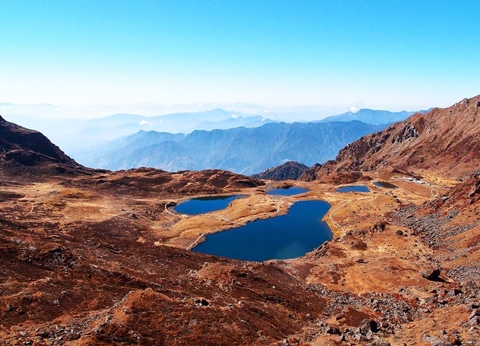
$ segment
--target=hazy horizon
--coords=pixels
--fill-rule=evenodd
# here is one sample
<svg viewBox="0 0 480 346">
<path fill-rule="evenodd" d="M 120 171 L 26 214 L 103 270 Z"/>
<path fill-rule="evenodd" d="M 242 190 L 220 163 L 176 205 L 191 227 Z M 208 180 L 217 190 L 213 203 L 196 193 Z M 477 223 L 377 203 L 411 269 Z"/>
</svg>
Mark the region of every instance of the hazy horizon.
<svg viewBox="0 0 480 346">
<path fill-rule="evenodd" d="M 0 115 L 7 117 L 27 117 L 43 119 L 91 119 L 107 117 L 120 114 L 128 114 L 152 117 L 175 114 L 205 112 L 217 109 L 221 109 L 235 113 L 250 115 L 261 115 L 272 119 L 272 120 L 292 122 L 297 121 L 309 121 L 320 120 L 330 116 L 334 116 L 348 112 L 356 112 L 367 107 L 362 107 L 362 105 L 346 107 L 337 106 L 305 105 L 286 107 L 263 107 L 259 105 L 236 103 L 238 104 L 214 104 L 180 105 L 141 104 L 125 105 L 104 105 L 77 107 L 65 107 L 49 104 L 18 104 L 0 103 Z M 409 111 L 419 111 L 422 109 L 380 109 L 392 112 Z"/>
<path fill-rule="evenodd" d="M 3 34 L 1 57 L 0 111 L 4 113 L 8 103 L 16 105 L 55 105 L 50 117 L 60 116 L 98 117 L 119 113 L 132 113 L 150 116 L 185 111 L 206 110 L 205 105 L 217 105 L 221 108 L 230 109 L 224 105 L 242 105 L 245 109 L 257 107 L 274 112 L 308 106 L 322 116 L 339 114 L 352 109 L 367 108 L 393 111 L 426 109 L 432 107 L 446 107 L 465 97 L 470 97 L 479 93 L 480 71 L 477 67 L 480 46 L 477 34 L 480 30 L 480 2 L 471 0 L 457 2 L 445 1 L 294 1 L 155 1 L 121 2 L 112 0 L 71 2 L 56 0 L 35 2 L 20 0 L 0 3 L 0 28 Z"/>
</svg>

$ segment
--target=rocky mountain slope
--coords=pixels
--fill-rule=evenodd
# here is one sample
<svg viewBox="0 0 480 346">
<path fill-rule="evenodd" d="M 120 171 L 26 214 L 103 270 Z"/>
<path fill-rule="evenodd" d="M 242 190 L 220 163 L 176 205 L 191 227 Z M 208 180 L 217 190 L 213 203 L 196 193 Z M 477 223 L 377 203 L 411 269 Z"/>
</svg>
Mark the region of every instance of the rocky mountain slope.
<svg viewBox="0 0 480 346">
<path fill-rule="evenodd" d="M 316 162 L 323 162 L 334 157 L 340 148 L 366 134 L 371 133 L 384 127 L 354 121 L 347 123 L 336 122 L 326 123 L 271 123 L 255 128 L 247 128 L 241 127 L 227 130 L 195 131 L 188 135 L 153 132 L 142 132 L 90 150 L 74 154 L 74 158 L 86 166 L 116 170 L 147 166 L 171 171 L 186 170 L 200 170 L 210 168 L 222 169 L 250 175 L 292 160 L 311 165 Z"/>
<path fill-rule="evenodd" d="M 7 121 L 0 115 L 0 169 L 2 174 L 19 175 L 23 175 L 27 174 L 34 175 L 39 179 L 43 177 L 47 178 L 52 175 L 65 174 L 69 174 L 74 172 L 87 174 L 91 170 L 78 164 L 40 132 L 28 129 Z"/>
<path fill-rule="evenodd" d="M 297 180 L 308 168 L 308 166 L 298 162 L 293 161 L 289 161 L 277 167 L 270 168 L 262 172 L 263 173 L 253 175 L 253 177 L 261 179 L 272 180 L 276 181 L 287 180 Z"/>
<path fill-rule="evenodd" d="M 7 121 L 0 116 L 0 149 L 2 152 L 2 158 L 7 161 L 10 160 L 15 160 L 24 165 L 34 165 L 36 161 L 47 160 L 58 163 L 69 164 L 74 164 L 75 162 L 67 156 L 56 146 L 49 141 L 44 135 L 39 132 L 27 129 Z"/>
<path fill-rule="evenodd" d="M 425 114 L 418 113 L 404 121 L 395 124 L 380 132 L 366 136 L 348 145 L 340 151 L 335 160 L 313 167 L 311 171 L 307 171 L 302 179 L 308 180 L 317 179 L 326 179 L 331 175 L 360 171 L 375 171 L 398 170 L 406 172 L 412 169 L 419 171 L 433 171 L 443 176 L 464 178 L 480 166 L 480 96 L 469 99 L 465 99 L 448 108 L 442 109 L 436 108 Z"/>
</svg>

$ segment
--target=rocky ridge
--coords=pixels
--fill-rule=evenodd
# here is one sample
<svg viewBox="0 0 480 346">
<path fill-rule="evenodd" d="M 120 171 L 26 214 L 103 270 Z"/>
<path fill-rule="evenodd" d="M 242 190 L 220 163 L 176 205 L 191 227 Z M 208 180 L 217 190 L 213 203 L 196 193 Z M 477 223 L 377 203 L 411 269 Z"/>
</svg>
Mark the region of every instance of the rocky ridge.
<svg viewBox="0 0 480 346">
<path fill-rule="evenodd" d="M 48 179 L 53 175 L 65 175 L 90 174 L 94 171 L 81 165 L 80 165 L 67 155 L 57 146 L 41 133 L 37 131 L 28 129 L 13 123 L 7 121 L 0 115 L 0 169 L 3 174 L 15 176 L 16 175 L 34 175 L 38 179 Z"/>
<path fill-rule="evenodd" d="M 75 161 L 66 155 L 56 146 L 52 143 L 42 134 L 36 131 L 27 129 L 13 123 L 7 121 L 0 115 L 0 150 L 2 153 L 2 159 L 6 161 L 12 160 L 26 166 L 32 166 L 42 161 L 50 161 L 65 164 L 76 165 Z"/>
<path fill-rule="evenodd" d="M 424 114 L 420 113 L 414 115 L 402 122 L 397 123 L 380 132 L 365 136 L 341 149 L 335 160 L 329 161 L 322 165 L 317 165 L 306 171 L 300 179 L 309 181 L 320 179 L 328 179 L 328 175 L 337 175 L 352 172 L 366 172 L 386 170 L 392 171 L 396 169 L 405 172 L 413 169 L 418 170 L 433 170 L 438 174 L 448 177 L 466 177 L 478 167 L 480 162 L 480 142 L 478 138 L 480 130 L 480 95 L 469 99 L 465 99 L 447 108 L 442 109 L 436 108 Z"/>
</svg>

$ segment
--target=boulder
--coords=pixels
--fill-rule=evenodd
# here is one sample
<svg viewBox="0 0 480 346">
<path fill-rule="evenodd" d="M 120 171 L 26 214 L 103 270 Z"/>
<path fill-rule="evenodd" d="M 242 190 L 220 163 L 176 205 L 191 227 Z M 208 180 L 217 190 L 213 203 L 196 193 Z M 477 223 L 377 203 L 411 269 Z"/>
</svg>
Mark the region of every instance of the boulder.
<svg viewBox="0 0 480 346">
<path fill-rule="evenodd" d="M 421 276 L 426 279 L 432 281 L 439 282 L 443 282 L 445 281 L 441 278 L 440 277 L 441 270 L 438 268 L 431 270 L 424 270 L 421 272 Z"/>
<path fill-rule="evenodd" d="M 366 334 L 370 332 L 375 333 L 379 332 L 378 331 L 378 324 L 376 321 L 372 320 L 364 320 L 359 327 L 361 333 L 365 335 Z"/>
</svg>

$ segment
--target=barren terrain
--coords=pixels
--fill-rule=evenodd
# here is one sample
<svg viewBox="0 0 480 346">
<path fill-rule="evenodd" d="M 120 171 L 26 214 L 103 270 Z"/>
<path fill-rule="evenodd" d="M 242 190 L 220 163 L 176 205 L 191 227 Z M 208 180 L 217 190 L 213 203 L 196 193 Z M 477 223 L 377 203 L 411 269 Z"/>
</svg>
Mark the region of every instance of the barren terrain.
<svg viewBox="0 0 480 346">
<path fill-rule="evenodd" d="M 479 345 L 480 335 L 480 244 L 480 173 L 474 171 L 480 162 L 476 143 L 463 150 L 470 160 L 459 160 L 457 165 L 441 155 L 433 166 L 426 163 L 430 154 L 425 143 L 436 142 L 434 133 L 429 130 L 427 140 L 417 128 L 410 140 L 403 138 L 400 144 L 409 154 L 416 141 L 420 143 L 425 160 L 410 164 L 402 155 L 396 166 L 375 140 L 383 138 L 382 134 L 373 136 L 366 148 L 362 139 L 340 154 L 336 163 L 330 163 L 309 173 L 310 181 L 264 181 L 218 170 L 170 173 L 147 168 L 115 172 L 91 170 L 75 164 L 57 150 L 35 152 L 35 146 L 26 147 L 13 135 L 3 137 L 0 171 L 0 344 L 5 345 L 405 345 Z M 287 260 L 272 260 L 260 263 L 226 259 L 190 251 L 205 235 L 241 225 L 256 219 L 274 217 L 286 212 L 295 201 L 319 199 L 330 202 L 331 208 L 324 218 L 334 232 L 334 239 L 300 258 Z M 195 216 L 183 215 L 172 210 L 175 204 L 193 196 L 244 194 L 223 210 Z M 445 113 L 477 118 L 479 97 L 453 106 Z M 268 189 L 291 185 L 306 187 L 311 191 L 297 196 L 282 197 L 265 194 Z M 337 188 L 348 183 L 368 185 L 370 193 L 338 193 Z M 33 135 L 48 147 L 43 138 L 0 119 L 3 131 L 11 128 L 23 138 Z M 463 143 L 460 129 L 454 129 L 452 143 Z M 363 148 L 356 164 L 347 151 Z M 423 121 L 406 122 L 406 128 L 430 122 L 428 113 Z M 383 162 L 375 170 L 368 156 Z M 478 132 L 466 131 L 465 135 L 478 141 Z M 435 110 L 432 119 L 441 118 L 441 111 Z M 394 153 L 392 141 L 384 150 Z M 399 124 L 387 131 L 403 131 Z M 374 182 L 384 182 L 388 187 L 377 187 Z M 449 140 L 444 131 L 441 140 Z"/>
<path fill-rule="evenodd" d="M 393 345 L 411 344 L 430 345 L 424 333 L 434 340 L 454 337 L 460 340 L 475 340 L 479 336 L 477 326 L 470 332 L 469 315 L 477 302 L 476 291 L 469 291 L 448 275 L 441 276 L 446 281 L 431 281 L 421 276 L 423 271 L 431 271 L 440 265 L 439 254 L 425 243 L 413 229 L 392 218 L 391 213 L 403 207 L 429 203 L 433 196 L 443 196 L 455 182 L 445 179 L 431 179 L 429 185 L 408 181 L 405 176 L 393 175 L 388 180 L 396 189 L 378 187 L 368 180 L 369 193 L 339 193 L 336 186 L 315 182 L 298 184 L 311 190 L 298 196 L 284 197 L 267 195 L 264 190 L 275 187 L 277 183 L 245 188 L 225 189 L 224 193 L 239 193 L 246 197 L 234 201 L 224 210 L 193 216 L 176 213 L 171 206 L 193 196 L 208 196 L 207 190 L 178 195 L 156 189 L 150 192 L 131 187 L 126 191 L 98 187 L 98 180 L 114 181 L 119 173 L 96 175 L 37 183 L 26 183 L 10 179 L 2 181 L 2 296 L 2 340 L 13 345 L 21 340 L 51 344 L 70 342 L 77 344 L 109 342 L 132 343 L 132 334 L 139 334 L 138 343 L 156 344 L 197 343 L 199 335 L 189 324 L 195 319 L 201 329 L 217 328 L 217 317 L 226 319 L 210 344 L 228 344 L 231 331 L 240 338 L 236 343 L 261 344 L 290 339 L 292 343 L 319 345 L 348 343 L 367 344 L 380 338 Z M 299 259 L 276 261 L 260 264 L 220 259 L 187 251 L 205 235 L 240 225 L 255 219 L 273 217 L 285 212 L 296 200 L 323 199 L 333 206 L 324 218 L 335 233 L 335 240 Z M 139 325 L 143 315 L 157 315 L 166 311 L 172 327 L 161 319 L 148 319 L 151 326 Z M 376 333 L 355 331 L 366 319 L 380 324 Z M 154 170 L 123 172 L 123 177 L 152 175 Z M 415 321 L 433 318 L 434 327 L 419 329 Z M 244 306 L 249 306 L 243 319 L 238 315 Z M 462 293 L 450 297 L 449 292 L 456 289 Z M 444 306 L 444 298 L 453 303 Z M 282 277 L 268 277 L 276 272 Z M 234 326 L 242 319 L 246 324 Z M 133 309 L 135 318 L 126 311 Z M 468 223 L 476 222 L 467 215 Z M 203 320 L 212 314 L 213 320 Z"/>
</svg>

